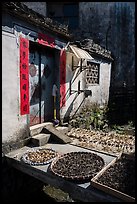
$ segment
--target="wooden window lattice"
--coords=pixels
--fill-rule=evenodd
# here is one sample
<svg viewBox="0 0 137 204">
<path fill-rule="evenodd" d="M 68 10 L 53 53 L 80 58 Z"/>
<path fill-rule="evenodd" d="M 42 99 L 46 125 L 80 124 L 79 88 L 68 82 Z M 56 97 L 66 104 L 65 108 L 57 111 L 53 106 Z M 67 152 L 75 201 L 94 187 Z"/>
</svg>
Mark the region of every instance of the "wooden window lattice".
<svg viewBox="0 0 137 204">
<path fill-rule="evenodd" d="M 90 63 L 87 67 L 86 74 L 86 83 L 89 84 L 99 84 L 99 65 L 94 63 Z"/>
</svg>

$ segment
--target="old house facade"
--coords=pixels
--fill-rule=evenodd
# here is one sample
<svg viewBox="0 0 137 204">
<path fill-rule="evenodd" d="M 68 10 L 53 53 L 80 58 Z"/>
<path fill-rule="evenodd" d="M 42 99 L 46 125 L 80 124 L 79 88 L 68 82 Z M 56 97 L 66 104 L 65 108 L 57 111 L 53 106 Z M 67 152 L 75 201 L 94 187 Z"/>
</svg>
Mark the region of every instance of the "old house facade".
<svg viewBox="0 0 137 204">
<path fill-rule="evenodd" d="M 67 23 L 68 21 L 68 26 L 70 30 L 72 30 L 75 35 L 76 40 L 81 39 L 87 38 L 91 38 L 97 43 L 109 50 L 111 50 L 113 57 L 115 57 L 115 70 L 116 68 L 113 78 L 112 78 L 114 86 L 122 86 L 124 80 L 128 86 L 134 86 L 135 81 L 134 72 L 134 64 L 135 44 L 135 40 L 134 36 L 135 32 L 135 2 L 80 2 L 76 3 L 70 2 L 63 3 L 59 2 L 55 3 L 47 3 L 47 16 L 49 16 L 55 20 L 61 20 Z M 129 65 L 131 70 L 128 70 L 128 75 L 123 71 L 128 69 Z M 71 19 L 73 19 L 73 22 L 77 22 L 74 26 Z M 59 9 L 62 12 L 59 16 Z M 74 10 L 75 8 L 75 12 L 68 12 Z M 132 78 L 132 83 L 129 82 Z M 129 59 L 129 53 L 131 57 Z"/>
<path fill-rule="evenodd" d="M 64 49 L 71 37 L 66 27 L 58 23 L 54 23 L 51 19 L 47 19 L 25 6 L 17 2 L 3 2 L 2 7 L 2 173 L 3 177 L 2 182 L 2 195 L 5 202 L 11 200 L 11 202 L 17 199 L 23 193 L 26 187 L 28 193 L 37 189 L 41 186 L 41 182 L 17 171 L 7 164 L 4 155 L 9 152 L 24 146 L 29 140 L 31 136 L 30 133 L 30 126 L 41 123 L 44 121 L 49 121 L 53 116 L 53 108 L 52 87 L 55 82 L 59 89 L 62 89 L 59 82 L 61 52 Z M 30 186 L 34 186 L 31 189 Z"/>
<path fill-rule="evenodd" d="M 114 58 L 111 76 L 110 92 L 110 96 L 109 105 L 111 111 L 110 113 L 111 117 L 110 120 L 114 123 L 125 123 L 131 120 L 135 121 L 135 2 L 65 2 L 61 2 L 53 3 L 47 2 L 47 16 L 50 16 L 52 19 L 66 22 L 69 28 L 73 33 L 76 40 L 82 40 L 80 39 L 90 38 L 94 40 L 94 42 L 111 51 L 113 58 Z M 121 117 L 118 116 L 120 112 Z"/>
<path fill-rule="evenodd" d="M 105 50 L 98 45 L 96 51 L 92 49 L 95 45 L 92 40 L 84 40 L 80 45 L 70 44 L 66 52 L 66 90 L 65 99 L 66 103 L 64 107 L 62 107 L 60 113 L 62 117 L 66 120 L 73 118 L 81 109 L 84 104 L 97 104 L 101 106 L 105 106 L 108 102 L 109 98 L 109 93 L 111 73 L 111 66 L 113 60 L 109 51 Z M 105 58 L 99 48 L 106 52 Z"/>
<path fill-rule="evenodd" d="M 55 22 L 49 18 L 46 18 L 46 10 L 41 10 L 46 7 L 38 6 L 35 12 L 35 5 L 32 9 L 23 4 L 16 2 L 4 2 L 2 8 L 2 142 L 3 164 L 3 181 L 4 185 L 3 192 L 4 199 L 9 199 L 16 192 L 22 193 L 23 187 L 25 182 L 30 190 L 31 181 L 26 176 L 15 171 L 5 162 L 4 157 L 5 154 L 11 151 L 22 147 L 27 144 L 31 137 L 30 130 L 32 126 L 46 122 L 52 121 L 54 116 L 54 106 L 52 92 L 53 85 L 56 84 L 58 91 L 56 99 L 56 109 L 57 119 L 63 122 L 67 120 L 78 112 L 84 103 L 97 103 L 101 105 L 108 103 L 112 61 L 111 52 L 94 43 L 91 39 L 83 40 L 76 44 L 74 37 L 68 32 L 68 28 L 66 25 Z M 41 182 L 32 181 L 32 184 L 36 182 L 36 186 L 41 186 Z M 12 177 L 15 178 L 11 181 L 8 177 Z M 8 180 L 9 187 L 5 187 Z M 15 184 L 19 182 L 21 187 Z M 6 197 L 8 193 L 10 197 Z"/>
<path fill-rule="evenodd" d="M 35 2 L 33 5 L 29 2 L 24 2 L 26 5 L 35 10 L 39 9 L 39 13 L 40 12 L 49 17 L 55 20 L 66 24 L 73 33 L 76 41 L 81 39 L 90 38 L 94 40 L 94 42 L 100 45 L 106 49 L 111 51 L 112 55 L 114 59 L 111 77 L 110 92 L 110 109 L 112 109 L 111 115 L 114 123 L 120 122 L 122 123 L 127 122 L 130 120 L 135 120 L 135 2 L 43 2 L 43 5 L 39 2 L 39 7 L 38 9 Z M 119 118 L 119 111 L 121 114 L 121 118 Z"/>
<path fill-rule="evenodd" d="M 92 38 L 94 41 L 112 52 L 112 54 L 115 58 L 116 68 L 117 66 L 117 71 L 112 79 L 115 83 L 115 86 L 119 86 L 123 84 L 123 81 L 126 81 L 127 86 L 133 86 L 135 83 L 134 71 L 135 37 L 135 2 L 76 2 L 45 2 L 44 6 L 40 3 L 39 8 L 41 8 L 40 12 L 49 17 L 57 21 L 65 23 L 69 28 L 71 30 L 75 33 L 76 39 Z M 124 75 L 124 71 L 126 68 L 125 62 L 132 68 L 128 71 L 130 76 Z M 23 2 L 32 9 L 37 10 L 38 8 L 33 3 L 33 5 L 29 2 Z M 130 54 L 131 58 L 126 58 Z M 128 82 L 132 79 L 132 83 Z M 124 42 L 121 44 L 120 42 Z"/>
<path fill-rule="evenodd" d="M 101 105 L 111 102 L 113 113 L 113 118 L 116 122 L 120 119 L 124 122 L 133 118 L 135 114 L 134 102 L 135 90 L 135 61 L 134 54 L 135 50 L 134 39 L 134 26 L 135 22 L 134 18 L 135 6 L 134 2 L 37 2 L 3 2 L 2 7 L 2 193 L 4 200 L 12 202 L 18 197 L 24 196 L 24 192 L 28 194 L 36 189 L 41 188 L 42 183 L 35 179 L 12 168 L 6 161 L 4 156 L 6 153 L 19 148 L 27 144 L 31 137 L 30 131 L 30 127 L 53 120 L 54 114 L 54 108 L 52 92 L 52 86 L 56 83 L 58 90 L 56 101 L 57 118 L 62 122 L 67 121 L 76 114 L 85 103 L 97 103 Z"/>
<path fill-rule="evenodd" d="M 109 99 L 109 91 L 111 72 L 111 65 L 113 60 L 110 52 L 89 40 L 82 41 L 79 45 L 72 42 L 72 35 L 68 33 L 66 26 L 58 23 L 46 18 L 42 15 L 28 8 L 26 5 L 18 3 L 3 3 L 2 47 L 3 58 L 2 62 L 3 66 L 2 76 L 3 82 L 2 102 L 3 106 L 3 118 L 2 123 L 3 137 L 2 141 L 4 150 L 9 151 L 19 143 L 20 145 L 27 141 L 30 137 L 29 131 L 31 126 L 45 122 L 52 121 L 54 116 L 54 108 L 52 92 L 53 84 L 56 84 L 58 91 L 56 99 L 56 118 L 62 122 L 67 120 L 79 111 L 82 105 L 88 101 L 102 105 L 107 104 Z M 8 52 L 8 58 L 6 56 Z"/>
</svg>

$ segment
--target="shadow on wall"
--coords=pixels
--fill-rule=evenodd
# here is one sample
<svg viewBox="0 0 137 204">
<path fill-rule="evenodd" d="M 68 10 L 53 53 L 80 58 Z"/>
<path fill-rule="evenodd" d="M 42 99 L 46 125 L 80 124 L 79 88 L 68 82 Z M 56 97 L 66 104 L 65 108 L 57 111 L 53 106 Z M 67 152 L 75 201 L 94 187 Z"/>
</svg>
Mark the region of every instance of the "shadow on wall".
<svg viewBox="0 0 137 204">
<path fill-rule="evenodd" d="M 80 92 L 82 93 L 81 94 L 84 92 L 84 97 L 80 104 L 79 105 L 71 116 L 70 115 L 73 109 L 73 104 L 79 95 L 79 93 L 76 94 L 72 102 L 66 112 L 64 116 L 64 121 L 62 122 L 66 122 L 70 120 L 70 119 L 74 119 L 73 118 L 77 113 L 80 109 L 82 105 L 87 97 L 92 95 L 91 91 L 89 90 L 85 90 Z"/>
</svg>

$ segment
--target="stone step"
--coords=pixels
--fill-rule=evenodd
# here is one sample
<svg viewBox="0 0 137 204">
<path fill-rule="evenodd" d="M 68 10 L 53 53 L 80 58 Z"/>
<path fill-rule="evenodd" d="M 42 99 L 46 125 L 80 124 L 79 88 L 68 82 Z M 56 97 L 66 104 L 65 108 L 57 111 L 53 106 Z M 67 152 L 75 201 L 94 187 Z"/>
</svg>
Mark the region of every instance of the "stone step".
<svg viewBox="0 0 137 204">
<path fill-rule="evenodd" d="M 60 128 L 58 127 L 56 128 L 52 126 L 47 124 L 48 125 L 45 125 L 42 131 L 44 133 L 51 133 L 51 139 L 59 141 L 65 143 L 71 143 L 72 142 L 70 138 L 62 131 L 57 130 Z"/>
<path fill-rule="evenodd" d="M 51 134 L 47 134 L 42 133 L 38 134 L 34 136 L 29 140 L 31 140 L 31 144 L 32 143 L 36 146 L 42 146 L 48 143 L 49 137 L 50 139 Z"/>
<path fill-rule="evenodd" d="M 46 142 L 46 138 L 43 136 L 39 137 L 41 136 L 38 135 L 45 134 L 49 134 L 53 136 L 51 138 L 54 140 L 59 140 L 61 142 L 66 143 L 70 143 L 71 141 L 71 139 L 67 136 L 67 132 L 70 131 L 70 128 L 66 126 L 59 126 L 55 127 L 52 122 L 46 122 L 44 123 L 35 125 L 30 127 L 30 134 L 32 138 L 31 137 L 31 141 L 34 145 L 35 142 L 35 145 L 39 146 L 44 145 L 44 142 L 41 142 L 41 140 L 45 140 Z M 49 138 L 48 138 L 46 143 L 48 142 Z M 43 137 L 43 139 L 39 139 L 40 138 L 42 138 Z M 38 136 L 38 139 L 37 138 Z"/>
<path fill-rule="evenodd" d="M 69 130 L 69 127 L 59 126 L 55 128 L 62 133 L 67 134 Z"/>
<path fill-rule="evenodd" d="M 53 123 L 51 122 L 46 122 L 44 123 L 38 124 L 30 127 L 30 134 L 32 137 L 39 134 L 39 132 L 40 134 L 44 126 L 48 124 L 49 126 L 53 126 Z"/>
</svg>

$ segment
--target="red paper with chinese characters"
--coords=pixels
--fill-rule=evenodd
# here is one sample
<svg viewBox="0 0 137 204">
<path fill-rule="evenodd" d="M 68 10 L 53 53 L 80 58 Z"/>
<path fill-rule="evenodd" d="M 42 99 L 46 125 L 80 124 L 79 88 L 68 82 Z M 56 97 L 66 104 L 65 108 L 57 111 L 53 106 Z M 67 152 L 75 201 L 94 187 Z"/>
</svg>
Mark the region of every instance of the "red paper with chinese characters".
<svg viewBox="0 0 137 204">
<path fill-rule="evenodd" d="M 21 115 L 28 114 L 29 114 L 29 72 L 28 68 L 29 62 L 29 40 L 24 38 L 20 37 L 20 111 Z"/>
<path fill-rule="evenodd" d="M 61 108 L 66 105 L 66 53 L 65 49 L 62 49 L 60 53 L 60 106 Z"/>
</svg>

